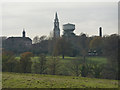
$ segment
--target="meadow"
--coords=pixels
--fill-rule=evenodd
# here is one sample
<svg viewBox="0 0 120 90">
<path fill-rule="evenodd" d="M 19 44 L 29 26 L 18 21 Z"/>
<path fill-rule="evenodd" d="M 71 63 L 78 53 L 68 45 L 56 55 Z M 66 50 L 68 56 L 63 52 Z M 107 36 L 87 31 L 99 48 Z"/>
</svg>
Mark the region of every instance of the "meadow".
<svg viewBox="0 0 120 90">
<path fill-rule="evenodd" d="M 93 62 L 99 64 L 106 64 L 107 62 L 107 58 L 103 57 L 101 57 L 95 56 L 97 57 L 93 56 L 91 57 L 86 57 L 86 60 L 88 63 Z M 84 59 L 81 57 L 67 57 L 66 55 L 64 59 L 62 59 L 62 56 L 59 56 L 59 60 L 64 63 L 70 62 L 70 61 L 79 59 L 80 60 Z M 32 60 L 33 62 L 38 60 L 39 57 L 37 56 L 33 57 L 32 56 Z M 16 57 L 17 60 L 21 60 L 20 59 L 19 55 L 18 57 Z M 47 59 L 51 57 L 52 56 L 46 56 Z"/>
<path fill-rule="evenodd" d="M 50 75 L 40 74 L 24 73 L 17 73 L 3 72 L 2 75 L 2 87 L 5 88 L 117 88 L 118 86 L 118 82 L 117 80 L 101 79 L 85 77 L 77 76 L 72 75 L 74 76 L 55 75 Z M 86 57 L 87 64 L 88 63 L 89 63 L 93 62 L 97 64 L 105 64 L 107 63 L 107 59 L 104 57 Z M 61 55 L 60 57 L 59 55 L 59 59 L 62 64 L 62 65 L 60 66 L 69 64 L 69 62 L 76 60 L 82 60 L 82 57 L 65 57 L 65 59 L 62 59 Z M 37 56 L 31 58 L 32 62 L 37 61 L 38 61 L 39 56 L 38 58 Z M 69 71 L 71 70 L 64 67 L 61 68 Z M 16 57 L 17 60 L 20 60 L 20 57 Z M 49 60 L 50 56 L 45 57 Z"/>
<path fill-rule="evenodd" d="M 69 76 L 65 76 L 53 75 L 31 74 L 19 73 L 15 73 L 3 72 L 2 75 L 2 88 L 118 88 L 118 81 L 116 80 L 101 79 L 91 78 L 83 77 Z"/>
</svg>

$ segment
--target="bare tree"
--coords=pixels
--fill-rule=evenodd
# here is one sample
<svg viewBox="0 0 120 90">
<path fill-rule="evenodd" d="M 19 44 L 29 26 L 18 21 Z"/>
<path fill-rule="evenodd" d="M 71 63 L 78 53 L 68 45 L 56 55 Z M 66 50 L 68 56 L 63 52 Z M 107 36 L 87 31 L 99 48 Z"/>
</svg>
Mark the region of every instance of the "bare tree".
<svg viewBox="0 0 120 90">
<path fill-rule="evenodd" d="M 35 44 L 39 43 L 39 37 L 37 36 L 36 35 L 33 39 L 33 43 Z"/>
</svg>

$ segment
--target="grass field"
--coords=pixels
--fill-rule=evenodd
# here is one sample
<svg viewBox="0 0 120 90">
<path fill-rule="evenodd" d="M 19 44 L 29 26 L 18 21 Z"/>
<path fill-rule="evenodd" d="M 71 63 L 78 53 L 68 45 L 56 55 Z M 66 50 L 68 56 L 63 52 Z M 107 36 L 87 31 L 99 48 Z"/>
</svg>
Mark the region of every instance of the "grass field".
<svg viewBox="0 0 120 90">
<path fill-rule="evenodd" d="M 86 57 L 87 62 L 94 62 L 98 64 L 106 64 L 107 63 L 107 59 L 104 57 Z M 64 63 L 70 62 L 72 60 L 78 60 L 76 59 L 82 60 L 82 57 L 67 57 L 66 55 L 64 59 L 63 60 L 61 56 L 59 56 L 60 61 Z M 38 58 L 39 57 L 33 57 L 32 59 L 33 63 L 36 59 L 37 62 Z M 16 57 L 17 60 L 21 59 L 19 58 L 21 57 Z M 46 57 L 47 59 L 51 57 L 49 56 Z"/>
<path fill-rule="evenodd" d="M 12 73 L 5 72 L 3 73 L 2 74 L 2 87 L 5 88 L 118 88 L 118 81 L 116 80 L 98 79 L 92 78 L 77 77 L 73 76 L 62 76 L 52 75 L 48 75 L 32 74 L 28 74 Z"/>
</svg>

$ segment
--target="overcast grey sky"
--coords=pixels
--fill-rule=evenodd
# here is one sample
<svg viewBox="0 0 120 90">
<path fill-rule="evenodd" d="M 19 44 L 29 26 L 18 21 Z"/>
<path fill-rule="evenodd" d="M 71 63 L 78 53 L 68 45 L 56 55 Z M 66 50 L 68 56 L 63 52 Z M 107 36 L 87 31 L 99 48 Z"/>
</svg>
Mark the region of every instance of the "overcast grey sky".
<svg viewBox="0 0 120 90">
<path fill-rule="evenodd" d="M 91 36 L 92 35 L 98 35 L 98 29 L 100 26 L 103 27 L 103 35 L 117 33 L 118 31 L 118 3 L 116 2 L 55 2 L 33 2 L 21 2 L 17 3 L 13 2 L 9 3 L 10 2 L 6 3 L 3 3 L 2 6 L 2 35 L 10 37 L 11 36 L 21 36 L 22 29 L 25 28 L 26 30 L 27 36 L 31 38 L 35 37 L 37 35 L 39 36 L 46 35 L 48 36 L 49 34 L 53 29 L 54 15 L 56 11 L 58 12 L 58 16 L 60 24 L 61 36 L 63 31 L 62 29 L 62 25 L 66 23 L 71 23 L 75 24 L 76 29 L 74 30 L 75 34 L 79 35 L 81 32 L 86 33 Z"/>
</svg>

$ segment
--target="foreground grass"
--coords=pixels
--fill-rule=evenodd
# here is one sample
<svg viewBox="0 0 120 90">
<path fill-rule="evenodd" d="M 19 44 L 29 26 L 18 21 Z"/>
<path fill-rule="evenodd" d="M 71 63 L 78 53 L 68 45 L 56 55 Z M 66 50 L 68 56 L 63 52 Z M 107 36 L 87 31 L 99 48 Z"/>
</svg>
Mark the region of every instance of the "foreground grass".
<svg viewBox="0 0 120 90">
<path fill-rule="evenodd" d="M 118 88 L 118 81 L 116 80 L 114 80 L 101 79 L 89 78 L 77 77 L 73 76 L 62 76 L 52 75 L 48 75 L 32 74 L 28 74 L 12 73 L 4 72 L 2 75 L 2 88 Z"/>
</svg>

